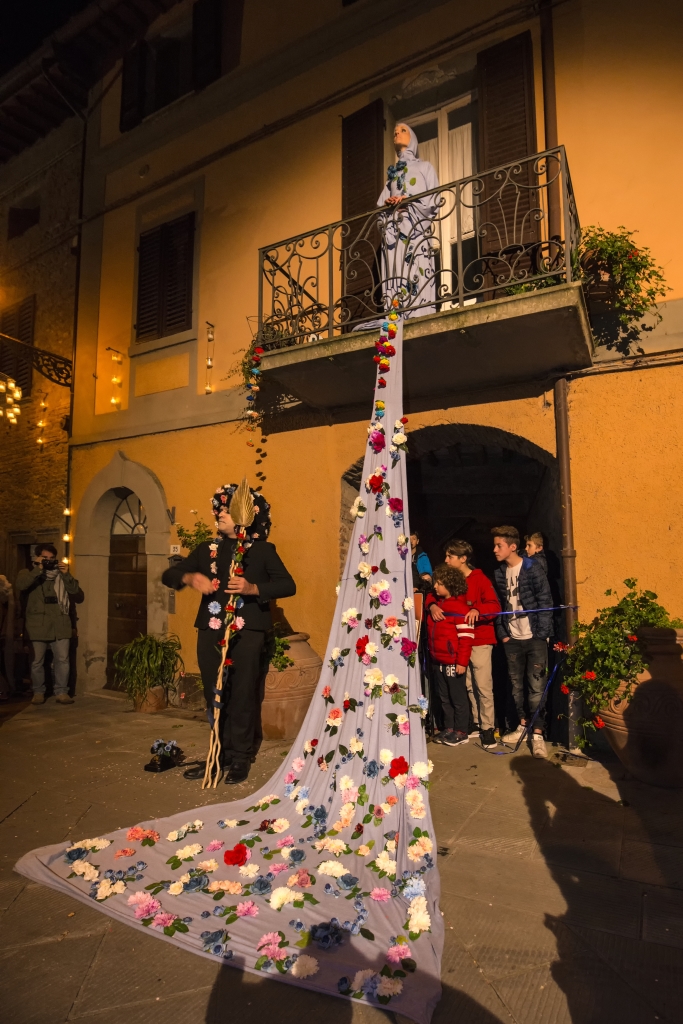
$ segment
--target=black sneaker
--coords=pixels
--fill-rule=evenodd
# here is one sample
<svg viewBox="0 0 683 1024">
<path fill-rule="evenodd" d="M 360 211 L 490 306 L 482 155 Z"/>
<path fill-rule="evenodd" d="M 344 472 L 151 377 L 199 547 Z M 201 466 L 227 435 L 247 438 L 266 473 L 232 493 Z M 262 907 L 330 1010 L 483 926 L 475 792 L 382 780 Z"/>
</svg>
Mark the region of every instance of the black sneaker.
<svg viewBox="0 0 683 1024">
<path fill-rule="evenodd" d="M 469 742 L 469 737 L 467 733 L 451 730 L 444 733 L 442 741 L 444 745 L 453 746 L 462 745 Z"/>
<path fill-rule="evenodd" d="M 445 734 L 445 730 L 441 730 L 432 734 L 431 738 L 431 742 L 439 744 L 443 743 L 443 738 Z"/>
<path fill-rule="evenodd" d="M 491 729 L 483 730 L 481 734 L 481 744 L 484 749 L 489 750 L 497 748 L 497 742 L 495 736 L 494 730 L 492 727 Z"/>
</svg>

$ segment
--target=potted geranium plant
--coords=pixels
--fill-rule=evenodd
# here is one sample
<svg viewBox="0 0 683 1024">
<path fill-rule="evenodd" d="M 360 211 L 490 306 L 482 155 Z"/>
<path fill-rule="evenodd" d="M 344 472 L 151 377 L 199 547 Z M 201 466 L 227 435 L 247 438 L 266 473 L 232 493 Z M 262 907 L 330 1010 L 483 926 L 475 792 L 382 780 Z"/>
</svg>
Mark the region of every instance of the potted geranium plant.
<svg viewBox="0 0 683 1024">
<path fill-rule="evenodd" d="M 655 686 L 669 708 L 680 705 L 681 726 L 683 722 L 683 621 L 671 617 L 651 590 L 638 590 L 637 579 L 626 579 L 627 592 L 612 604 L 600 609 L 591 623 L 576 622 L 573 629 L 576 642 L 568 649 L 563 671 L 562 692 L 574 690 L 582 697 L 585 715 L 579 721 L 582 733 L 578 741 L 580 746 L 586 746 L 592 733 L 603 728 L 613 750 L 635 776 L 658 785 L 667 785 L 679 769 L 672 766 L 678 755 L 665 749 L 668 744 L 680 749 L 678 731 L 669 718 L 663 718 L 657 711 L 659 701 L 650 699 Z M 666 761 L 669 781 L 662 781 L 662 771 L 652 771 L 653 762 L 663 765 Z M 683 785 L 683 758 L 679 757 L 681 777 Z M 610 588 L 605 596 L 618 596 Z M 653 759 L 653 743 L 659 748 Z"/>
<path fill-rule="evenodd" d="M 114 656 L 117 682 L 124 686 L 137 711 L 152 713 L 162 709 L 167 705 L 169 691 L 175 691 L 177 678 L 184 669 L 183 659 L 180 654 L 181 642 L 175 634 L 142 634 L 118 650 Z"/>
<path fill-rule="evenodd" d="M 653 329 L 662 319 L 656 300 L 664 298 L 669 289 L 666 285 L 663 270 L 655 261 L 649 249 L 636 243 L 633 237 L 637 232 L 630 231 L 622 225 L 615 231 L 608 231 L 599 226 L 590 226 L 582 229 L 578 255 L 579 266 L 594 336 L 597 344 L 628 354 L 636 347 L 641 331 Z M 654 323 L 642 322 L 648 313 L 654 319 Z"/>
</svg>

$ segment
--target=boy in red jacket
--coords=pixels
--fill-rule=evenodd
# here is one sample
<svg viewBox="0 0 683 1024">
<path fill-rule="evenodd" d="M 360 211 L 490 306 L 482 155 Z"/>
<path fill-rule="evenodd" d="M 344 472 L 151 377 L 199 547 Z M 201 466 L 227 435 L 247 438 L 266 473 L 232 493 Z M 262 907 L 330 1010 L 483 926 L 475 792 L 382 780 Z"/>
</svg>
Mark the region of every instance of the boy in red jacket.
<svg viewBox="0 0 683 1024">
<path fill-rule="evenodd" d="M 432 677 L 442 708 L 444 720 L 444 729 L 439 735 L 440 742 L 450 746 L 460 745 L 468 742 L 469 701 L 465 680 L 474 640 L 474 628 L 465 621 L 470 610 L 465 597 L 467 590 L 467 582 L 461 571 L 443 564 L 436 567 L 433 573 L 433 586 L 435 595 L 428 595 L 426 603 L 428 608 L 436 607 L 442 612 L 438 619 L 430 614 L 427 618 L 428 642 L 432 668 Z"/>
<path fill-rule="evenodd" d="M 474 627 L 474 641 L 470 663 L 467 670 L 466 681 L 474 718 L 480 730 L 482 746 L 486 749 L 496 749 L 492 669 L 492 648 L 496 641 L 494 626 L 495 617 L 501 610 L 500 602 L 492 583 L 481 570 L 473 568 L 471 562 L 474 548 L 465 540 L 454 540 L 447 546 L 445 560 L 448 566 L 459 569 L 466 578 L 468 611 L 467 622 Z M 429 610 L 435 620 L 441 613 L 435 604 Z"/>
</svg>

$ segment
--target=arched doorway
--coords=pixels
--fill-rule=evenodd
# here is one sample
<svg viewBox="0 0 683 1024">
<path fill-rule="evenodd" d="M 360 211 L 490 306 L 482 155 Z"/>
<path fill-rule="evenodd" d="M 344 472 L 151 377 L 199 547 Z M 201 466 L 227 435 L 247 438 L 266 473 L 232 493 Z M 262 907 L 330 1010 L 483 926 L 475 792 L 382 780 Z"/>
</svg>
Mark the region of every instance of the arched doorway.
<svg viewBox="0 0 683 1024">
<path fill-rule="evenodd" d="M 120 499 L 112 517 L 109 552 L 106 685 L 108 689 L 118 689 L 115 678 L 114 655 L 123 646 L 139 635 L 147 632 L 147 561 L 146 550 L 147 516 L 139 497 L 127 487 L 113 488 L 114 494 Z"/>
<path fill-rule="evenodd" d="M 114 452 L 109 463 L 92 478 L 80 500 L 76 500 L 74 538 L 75 570 L 85 597 L 79 619 L 78 675 L 80 689 L 99 689 L 107 685 L 110 656 L 109 642 L 115 642 L 109 632 L 110 591 L 109 584 L 110 558 L 127 555 L 131 561 L 121 572 L 133 572 L 132 561 L 136 560 L 135 572 L 140 574 L 135 586 L 140 610 L 144 599 L 146 619 L 136 616 L 135 636 L 138 632 L 163 633 L 168 630 L 168 590 L 161 584 L 161 575 L 168 565 L 171 520 L 163 485 L 149 468 L 128 458 L 121 450 Z M 126 544 L 137 546 L 137 551 L 114 552 L 112 545 Z M 141 589 L 143 559 L 146 564 L 145 589 Z"/>
</svg>

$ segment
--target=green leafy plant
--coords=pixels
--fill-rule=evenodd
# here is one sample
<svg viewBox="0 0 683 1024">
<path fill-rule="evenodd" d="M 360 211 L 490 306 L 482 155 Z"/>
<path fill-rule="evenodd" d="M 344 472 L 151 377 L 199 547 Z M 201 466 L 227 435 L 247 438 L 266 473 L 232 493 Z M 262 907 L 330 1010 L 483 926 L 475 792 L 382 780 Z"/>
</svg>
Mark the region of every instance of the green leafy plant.
<svg viewBox="0 0 683 1024">
<path fill-rule="evenodd" d="M 578 740 L 580 746 L 586 746 L 589 731 L 605 727 L 600 714 L 619 693 L 620 699 L 630 701 L 638 675 L 646 668 L 646 662 L 637 632 L 642 627 L 660 627 L 683 628 L 683 621 L 671 618 L 665 608 L 657 602 L 657 594 L 651 591 L 638 589 L 637 579 L 623 580 L 628 592 L 615 603 L 602 608 L 591 623 L 576 621 L 572 631 L 576 639 L 568 651 L 563 670 L 562 691 L 574 690 L 583 698 L 586 716 L 579 721 L 584 736 Z M 608 588 L 606 596 L 616 596 L 616 592 Z"/>
<path fill-rule="evenodd" d="M 161 686 L 167 694 L 176 689 L 176 679 L 184 669 L 183 659 L 180 654 L 181 642 L 176 634 L 142 634 L 118 650 L 114 656 L 117 683 L 125 686 L 127 694 L 134 701 L 142 701 L 151 688 Z"/>
<path fill-rule="evenodd" d="M 275 636 L 272 642 L 272 651 L 270 660 L 270 664 L 276 671 L 281 672 L 295 664 L 293 660 L 283 653 L 291 648 L 285 637 Z"/>
<path fill-rule="evenodd" d="M 592 313 L 592 326 L 597 343 L 628 353 L 642 330 L 652 330 L 653 326 L 639 322 L 649 313 L 655 318 L 655 324 L 661 322 L 657 301 L 664 298 L 670 289 L 666 284 L 663 268 L 656 263 L 648 247 L 637 245 L 633 237 L 635 233 L 622 225 L 615 231 L 608 231 L 599 226 L 592 225 L 582 229 L 578 255 L 581 276 Z"/>
<path fill-rule="evenodd" d="M 194 530 L 188 530 L 179 524 L 175 524 L 178 537 L 182 547 L 192 551 L 204 542 L 213 539 L 215 531 L 207 524 L 202 519 L 195 521 L 195 526 Z"/>
</svg>

